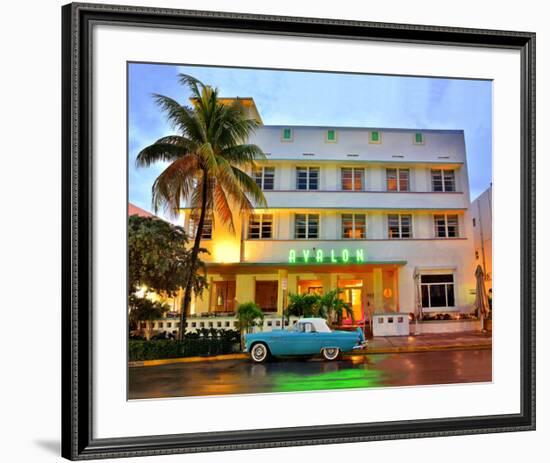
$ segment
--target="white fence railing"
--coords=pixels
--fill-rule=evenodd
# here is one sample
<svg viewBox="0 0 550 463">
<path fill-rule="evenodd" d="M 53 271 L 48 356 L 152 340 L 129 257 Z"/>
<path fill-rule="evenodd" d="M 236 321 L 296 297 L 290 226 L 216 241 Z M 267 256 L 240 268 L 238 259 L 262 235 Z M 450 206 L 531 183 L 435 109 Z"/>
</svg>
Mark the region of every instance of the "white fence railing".
<svg viewBox="0 0 550 463">
<path fill-rule="evenodd" d="M 239 328 L 236 316 L 227 315 L 217 316 L 210 314 L 206 316 L 189 316 L 186 321 L 186 332 L 196 332 L 202 329 L 238 330 Z M 153 333 L 165 332 L 174 334 L 178 332 L 180 324 L 179 317 L 174 316 L 160 319 L 153 321 Z M 263 324 L 254 328 L 254 331 L 270 331 L 274 329 L 281 329 L 283 321 L 280 315 L 271 314 L 265 316 Z M 290 321 L 285 319 L 285 326 L 291 326 L 295 324 L 298 319 L 297 317 L 290 317 Z M 145 328 L 145 322 L 140 322 L 142 327 Z"/>
</svg>

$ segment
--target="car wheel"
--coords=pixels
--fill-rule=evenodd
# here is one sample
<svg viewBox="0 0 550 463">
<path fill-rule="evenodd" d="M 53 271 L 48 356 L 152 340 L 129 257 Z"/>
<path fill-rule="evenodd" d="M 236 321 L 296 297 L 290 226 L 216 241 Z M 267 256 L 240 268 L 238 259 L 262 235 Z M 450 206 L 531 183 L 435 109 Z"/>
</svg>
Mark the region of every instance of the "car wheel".
<svg viewBox="0 0 550 463">
<path fill-rule="evenodd" d="M 266 345 L 262 343 L 257 343 L 252 346 L 250 353 L 251 359 L 256 363 L 262 363 L 266 361 L 269 355 L 269 353 L 268 349 Z"/>
<path fill-rule="evenodd" d="M 338 358 L 340 354 L 340 349 L 338 348 L 324 348 L 322 351 L 323 357 L 327 360 L 332 361 Z"/>
</svg>

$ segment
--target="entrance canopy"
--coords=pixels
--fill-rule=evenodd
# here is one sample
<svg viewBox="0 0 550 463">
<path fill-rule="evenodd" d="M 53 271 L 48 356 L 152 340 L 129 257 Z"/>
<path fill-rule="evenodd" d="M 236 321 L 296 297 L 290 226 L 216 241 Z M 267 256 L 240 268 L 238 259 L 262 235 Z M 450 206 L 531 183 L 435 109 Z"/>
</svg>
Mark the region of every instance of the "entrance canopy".
<svg viewBox="0 0 550 463">
<path fill-rule="evenodd" d="M 338 262 L 309 263 L 301 262 L 292 263 L 286 262 L 254 262 L 218 263 L 206 263 L 206 266 L 209 271 L 214 271 L 222 273 L 228 272 L 251 273 L 272 273 L 278 269 L 287 270 L 291 272 L 318 272 L 322 273 L 341 272 L 364 272 L 370 268 L 395 268 L 399 266 L 403 266 L 407 264 L 407 260 L 397 260 L 395 261 L 367 261 L 359 263 L 353 262 L 346 263 Z"/>
</svg>

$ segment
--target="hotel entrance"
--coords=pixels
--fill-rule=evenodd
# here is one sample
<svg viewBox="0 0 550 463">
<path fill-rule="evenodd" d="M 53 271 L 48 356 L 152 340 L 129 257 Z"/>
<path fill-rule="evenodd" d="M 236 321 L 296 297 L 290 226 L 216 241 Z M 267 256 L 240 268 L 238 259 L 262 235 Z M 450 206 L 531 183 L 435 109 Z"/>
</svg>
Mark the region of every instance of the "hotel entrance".
<svg viewBox="0 0 550 463">
<path fill-rule="evenodd" d="M 363 302 L 363 280 L 339 280 L 338 286 L 341 291 L 340 298 L 345 302 L 349 304 L 353 315 L 351 316 L 344 312 L 343 324 L 347 325 L 356 324 L 362 325 L 365 321 L 365 312 Z"/>
</svg>

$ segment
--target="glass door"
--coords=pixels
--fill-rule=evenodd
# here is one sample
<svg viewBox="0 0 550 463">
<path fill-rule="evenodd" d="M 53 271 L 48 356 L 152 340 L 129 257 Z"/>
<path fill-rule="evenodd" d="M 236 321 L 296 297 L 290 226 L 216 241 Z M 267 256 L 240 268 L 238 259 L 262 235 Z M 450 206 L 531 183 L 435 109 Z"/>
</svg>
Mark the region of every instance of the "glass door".
<svg viewBox="0 0 550 463">
<path fill-rule="evenodd" d="M 363 289 L 361 280 L 350 280 L 348 281 L 341 281 L 339 285 L 341 291 L 340 298 L 351 306 L 353 317 L 344 312 L 343 317 L 343 324 L 354 324 L 363 323 L 364 319 L 364 315 L 362 301 L 362 293 Z"/>
</svg>

